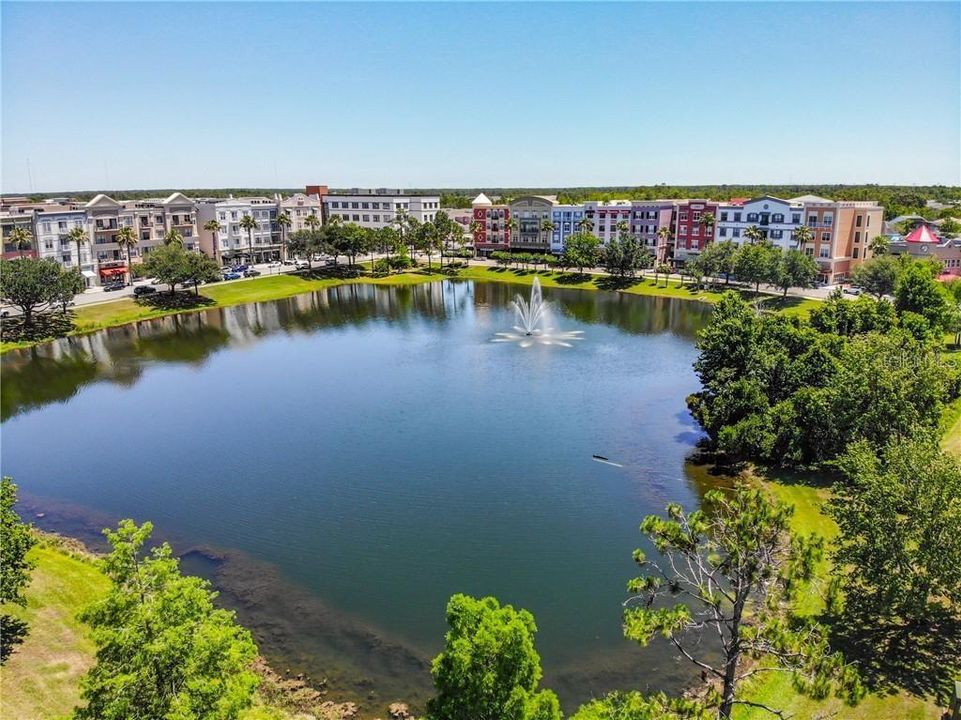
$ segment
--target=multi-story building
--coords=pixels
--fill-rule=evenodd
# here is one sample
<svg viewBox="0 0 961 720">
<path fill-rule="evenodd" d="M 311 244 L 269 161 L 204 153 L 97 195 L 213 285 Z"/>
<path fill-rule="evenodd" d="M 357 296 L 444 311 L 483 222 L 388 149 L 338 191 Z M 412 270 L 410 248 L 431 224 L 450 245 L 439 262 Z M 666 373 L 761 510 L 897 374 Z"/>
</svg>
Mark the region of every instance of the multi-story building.
<svg viewBox="0 0 961 720">
<path fill-rule="evenodd" d="M 395 220 L 399 212 L 405 212 L 412 218 L 422 223 L 432 221 L 440 208 L 440 196 L 417 196 L 408 194 L 398 189 L 355 189 L 339 193 L 333 193 L 323 196 L 324 211 L 328 219 L 339 217 L 342 222 L 356 224 L 365 227 L 377 229 L 388 226 Z"/>
<path fill-rule="evenodd" d="M 632 213 L 632 203 L 628 200 L 610 200 L 608 201 L 589 201 L 584 204 L 585 217 L 593 222 L 593 233 L 605 244 L 611 239 L 616 237 L 618 233 L 617 227 L 619 223 L 624 222 L 630 226 Z"/>
<path fill-rule="evenodd" d="M 828 283 L 833 283 L 847 279 L 855 267 L 871 256 L 869 248 L 871 241 L 883 232 L 883 208 L 873 201 L 835 201 L 812 195 L 806 195 L 791 199 L 804 206 L 804 223 L 813 233 L 812 242 L 807 244 L 804 250 L 813 256 L 819 266 L 819 280 Z"/>
<path fill-rule="evenodd" d="M 673 258 L 681 262 L 701 252 L 708 243 L 712 240 L 714 229 L 705 219 L 709 220 L 712 215 L 716 221 L 718 214 L 718 204 L 714 201 L 707 199 L 691 199 L 676 202 L 674 210 L 673 245 Z"/>
<path fill-rule="evenodd" d="M 551 210 L 551 219 L 554 226 L 550 244 L 550 252 L 559 254 L 563 253 L 566 247 L 567 237 L 582 230 L 579 226 L 585 216 L 585 205 L 565 204 L 555 204 Z"/>
<path fill-rule="evenodd" d="M 714 233 L 714 240 L 731 240 L 739 244 L 746 240 L 745 231 L 751 227 L 757 227 L 763 237 L 782 250 L 796 247 L 794 232 L 803 222 L 803 203 L 793 200 L 785 200 L 770 196 L 762 196 L 748 200 L 737 200 L 718 204 L 715 216 Z"/>
<path fill-rule="evenodd" d="M 230 196 L 225 199 L 205 199 L 197 201 L 197 223 L 201 228 L 214 219 L 221 225 L 217 236 L 218 246 L 214 247 L 212 234 L 204 231 L 199 245 L 202 252 L 216 259 L 227 261 L 263 262 L 280 259 L 282 244 L 280 229 L 276 222 L 279 204 L 276 199 L 263 196 L 239 197 Z M 257 226 L 249 232 L 240 225 L 245 216 L 253 217 Z"/>
<path fill-rule="evenodd" d="M 510 241 L 510 249 L 522 252 L 536 251 L 541 252 L 549 252 L 551 243 L 551 233 L 545 231 L 542 227 L 545 221 L 552 221 L 552 210 L 556 203 L 556 196 L 535 196 L 531 195 L 516 198 L 510 205 L 510 215 L 516 222 L 516 228 L 512 233 Z"/>
<path fill-rule="evenodd" d="M 32 206 L 35 243 L 39 257 L 53 259 L 67 268 L 79 268 L 88 286 L 97 283 L 97 274 L 93 250 L 90 243 L 86 212 L 83 208 L 73 205 L 61 205 L 50 203 L 45 203 Z M 78 248 L 77 243 L 68 236 L 77 228 L 83 229 L 86 238 Z"/>
<path fill-rule="evenodd" d="M 661 263 L 666 262 L 670 254 L 671 239 L 659 231 L 666 227 L 673 233 L 672 223 L 674 214 L 674 202 L 667 200 L 658 200 L 654 201 L 632 201 L 630 226 L 632 234 L 639 239 L 654 256 L 657 262 Z"/>
<path fill-rule="evenodd" d="M 319 196 L 300 193 L 296 193 L 286 198 L 276 197 L 280 213 L 286 213 L 292 221 L 288 232 L 295 232 L 308 229 L 306 222 L 307 217 L 313 216 L 323 223 L 323 206 Z"/>
<path fill-rule="evenodd" d="M 13 207 L 0 213 L 0 232 L 2 232 L 2 258 L 9 259 L 20 257 L 38 257 L 35 238 L 30 248 L 19 249 L 12 241 L 11 236 L 15 228 L 21 228 L 33 235 L 32 215 L 21 212 L 17 207 Z"/>
<path fill-rule="evenodd" d="M 473 237 L 475 250 L 479 255 L 486 257 L 496 251 L 507 251 L 510 247 L 511 233 L 509 225 L 511 214 L 510 207 L 505 204 L 494 204 L 484 193 L 480 193 L 472 202 L 472 221 L 478 224 Z"/>
</svg>

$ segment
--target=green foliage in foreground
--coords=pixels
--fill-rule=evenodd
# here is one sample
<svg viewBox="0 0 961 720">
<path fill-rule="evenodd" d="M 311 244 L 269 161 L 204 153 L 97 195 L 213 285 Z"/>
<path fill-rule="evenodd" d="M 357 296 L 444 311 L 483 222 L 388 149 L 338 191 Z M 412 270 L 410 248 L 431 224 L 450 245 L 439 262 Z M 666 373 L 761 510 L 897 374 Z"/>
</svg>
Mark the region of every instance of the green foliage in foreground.
<svg viewBox="0 0 961 720">
<path fill-rule="evenodd" d="M 572 716 L 571 720 L 714 720 L 717 714 L 696 701 L 679 698 L 671 698 L 662 693 L 647 696 L 636 692 L 614 692 L 603 698 L 594 700 L 584 705 Z"/>
<path fill-rule="evenodd" d="M 96 664 L 82 680 L 82 698 L 86 703 L 73 714 L 77 720 L 120 720 L 133 717 L 172 720 L 232 720 L 250 705 L 259 679 L 249 668 L 257 652 L 249 632 L 235 623 L 233 613 L 214 607 L 208 583 L 200 578 L 181 575 L 170 547 L 166 543 L 144 554 L 143 549 L 153 528 L 149 522 L 139 527 L 129 520 L 123 520 L 116 531 L 104 532 L 113 549 L 103 562 L 104 571 L 113 583 L 108 594 L 83 611 L 80 619 L 90 625 L 97 649 Z"/>
<path fill-rule="evenodd" d="M 718 717 L 729 718 L 735 705 L 746 703 L 737 693 L 741 682 L 762 671 L 756 663 L 764 661 L 764 672 L 782 671 L 790 674 L 796 690 L 816 698 L 826 698 L 832 690 L 854 704 L 863 693 L 857 674 L 829 649 L 827 629 L 812 618 L 791 622 L 785 611 L 799 587 L 807 587 L 823 554 L 822 537 L 794 535 L 789 528 L 793 507 L 768 498 L 762 491 L 739 484 L 730 495 L 711 490 L 705 497 L 707 508 L 687 513 L 677 504 L 667 506 L 667 518 L 647 516 L 640 527 L 664 558 L 650 561 L 641 550 L 635 551 L 635 560 L 644 573 L 627 585 L 635 601 L 625 610 L 625 635 L 645 646 L 657 635 L 664 635 L 684 656 L 720 684 L 720 694 L 710 693 L 705 704 L 717 708 Z M 699 650 L 706 629 L 716 630 L 721 644 L 721 658 L 717 661 Z M 659 601 L 670 599 L 683 601 L 671 606 Z"/>
<path fill-rule="evenodd" d="M 759 314 L 738 296 L 729 293 L 715 306 L 711 321 L 699 337 L 700 356 L 694 365 L 703 389 L 687 398 L 690 409 L 717 449 L 737 460 L 749 460 L 786 467 L 818 466 L 839 456 L 855 439 L 864 438 L 878 449 L 894 438 L 925 430 L 937 436 L 943 404 L 956 395 L 957 373 L 939 358 L 940 340 L 921 316 L 908 312 L 897 318 L 887 302 L 863 298 L 853 304 L 837 295 L 813 313 L 810 324 L 780 315 Z"/>
<path fill-rule="evenodd" d="M 20 309 L 27 325 L 31 324 L 35 313 L 57 305 L 64 307 L 84 288 L 83 278 L 77 269 L 66 269 L 54 260 L 24 257 L 11 260 L 0 260 L 0 297 L 3 301 Z"/>
<path fill-rule="evenodd" d="M 907 441 L 891 442 L 878 456 L 866 442 L 856 442 L 839 462 L 846 480 L 837 485 L 829 507 L 842 532 L 835 559 L 841 571 L 848 610 L 862 617 L 919 623 L 946 604 L 961 608 L 961 465 L 956 458 L 946 453 L 931 438 L 914 438 Z"/>
<path fill-rule="evenodd" d="M 172 295 L 177 284 L 181 284 L 186 287 L 193 285 L 195 289 L 198 283 L 220 280 L 220 269 L 214 261 L 201 254 L 185 250 L 181 244 L 174 242 L 154 249 L 149 253 L 143 263 L 143 270 L 147 275 L 157 278 L 161 283 L 168 284 Z"/>
<path fill-rule="evenodd" d="M 17 499 L 17 488 L 10 477 L 3 477 L 0 481 L 0 603 L 14 603 L 25 607 L 26 600 L 23 594 L 23 589 L 29 581 L 32 564 L 27 558 L 27 554 L 36 542 L 27 525 L 22 522 L 19 516 L 13 509 Z"/>
<path fill-rule="evenodd" d="M 445 650 L 433 660 L 432 673 L 437 694 L 428 704 L 428 716 L 433 720 L 559 720 L 562 716 L 556 695 L 550 690 L 536 690 L 542 675 L 539 656 L 534 646 L 535 625 L 533 616 L 527 610 L 516 610 L 508 605 L 502 606 L 492 597 L 477 599 L 459 594 L 451 598 L 447 607 L 447 621 L 449 628 L 445 638 Z"/>
</svg>

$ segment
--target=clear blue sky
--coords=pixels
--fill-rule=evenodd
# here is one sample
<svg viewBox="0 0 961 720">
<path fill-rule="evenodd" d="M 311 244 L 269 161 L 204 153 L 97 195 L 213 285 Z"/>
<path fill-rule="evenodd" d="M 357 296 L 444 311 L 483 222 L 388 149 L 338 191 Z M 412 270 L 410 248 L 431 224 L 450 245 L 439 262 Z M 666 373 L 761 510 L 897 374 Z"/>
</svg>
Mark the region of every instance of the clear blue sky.
<svg viewBox="0 0 961 720">
<path fill-rule="evenodd" d="M 961 183 L 961 3 L 940 3 L 386 4 L 259 3 L 47 4 L 2 2 L 2 187 L 5 192 L 23 191 L 34 190 L 301 185 L 314 182 L 340 186 L 556 186 L 671 183 L 806 182 Z"/>
</svg>

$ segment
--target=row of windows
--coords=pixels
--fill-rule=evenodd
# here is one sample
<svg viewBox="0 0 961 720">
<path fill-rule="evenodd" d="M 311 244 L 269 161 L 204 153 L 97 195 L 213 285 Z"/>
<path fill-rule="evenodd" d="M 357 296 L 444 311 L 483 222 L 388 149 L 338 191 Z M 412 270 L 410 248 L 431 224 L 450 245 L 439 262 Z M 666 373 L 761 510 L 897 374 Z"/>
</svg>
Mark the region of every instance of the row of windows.
<svg viewBox="0 0 961 720">
<path fill-rule="evenodd" d="M 383 202 L 359 201 L 355 202 L 339 201 L 330 201 L 329 204 L 332 209 L 378 209 L 389 210 L 393 207 L 406 210 L 409 210 L 409 203 L 392 203 L 388 201 Z M 422 204 L 422 209 L 438 209 L 439 203 L 434 202 L 426 202 Z"/>
</svg>

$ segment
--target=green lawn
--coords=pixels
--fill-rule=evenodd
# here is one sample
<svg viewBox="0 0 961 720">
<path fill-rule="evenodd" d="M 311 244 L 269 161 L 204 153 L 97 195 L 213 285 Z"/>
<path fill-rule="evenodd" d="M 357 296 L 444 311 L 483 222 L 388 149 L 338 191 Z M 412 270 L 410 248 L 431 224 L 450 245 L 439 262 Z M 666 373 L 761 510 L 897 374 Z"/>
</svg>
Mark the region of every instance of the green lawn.
<svg viewBox="0 0 961 720">
<path fill-rule="evenodd" d="M 201 288 L 201 296 L 206 299 L 206 304 L 187 309 L 164 309 L 126 299 L 78 307 L 74 314 L 74 329 L 71 334 L 79 334 L 163 316 L 212 308 L 279 299 L 334 286 L 352 283 L 387 285 L 413 285 L 447 278 L 434 266 L 430 272 L 423 268 L 379 278 L 364 276 L 353 278 L 332 277 L 320 268 L 311 275 L 282 274 L 229 283 L 208 285 Z M 536 276 L 544 287 L 571 288 L 592 290 L 609 289 L 607 277 L 595 275 L 581 276 L 569 273 L 472 266 L 460 270 L 457 277 L 484 281 L 531 284 Z M 676 298 L 715 303 L 721 296 L 721 292 L 698 290 L 675 281 L 655 283 L 652 279 L 646 278 L 619 290 L 629 294 Z M 774 296 L 762 295 L 757 299 L 763 307 L 795 315 L 805 315 L 820 301 L 790 297 L 785 300 Z M 0 343 L 0 353 L 16 348 L 34 345 L 34 341 Z M 744 293 L 745 297 L 754 298 L 752 293 Z"/>
<path fill-rule="evenodd" d="M 82 608 L 106 592 L 110 582 L 90 557 L 66 550 L 55 540 L 45 540 L 31 551 L 31 557 L 37 561 L 26 595 L 28 602 L 27 607 L 10 606 L 3 608 L 29 624 L 29 633 L 0 669 L 0 720 L 52 720 L 65 717 L 80 702 L 79 679 L 93 663 L 95 648 L 84 625 L 76 619 Z M 266 706 L 258 697 L 255 705 L 242 715 L 242 720 L 294 720 L 286 711 Z"/>
</svg>

